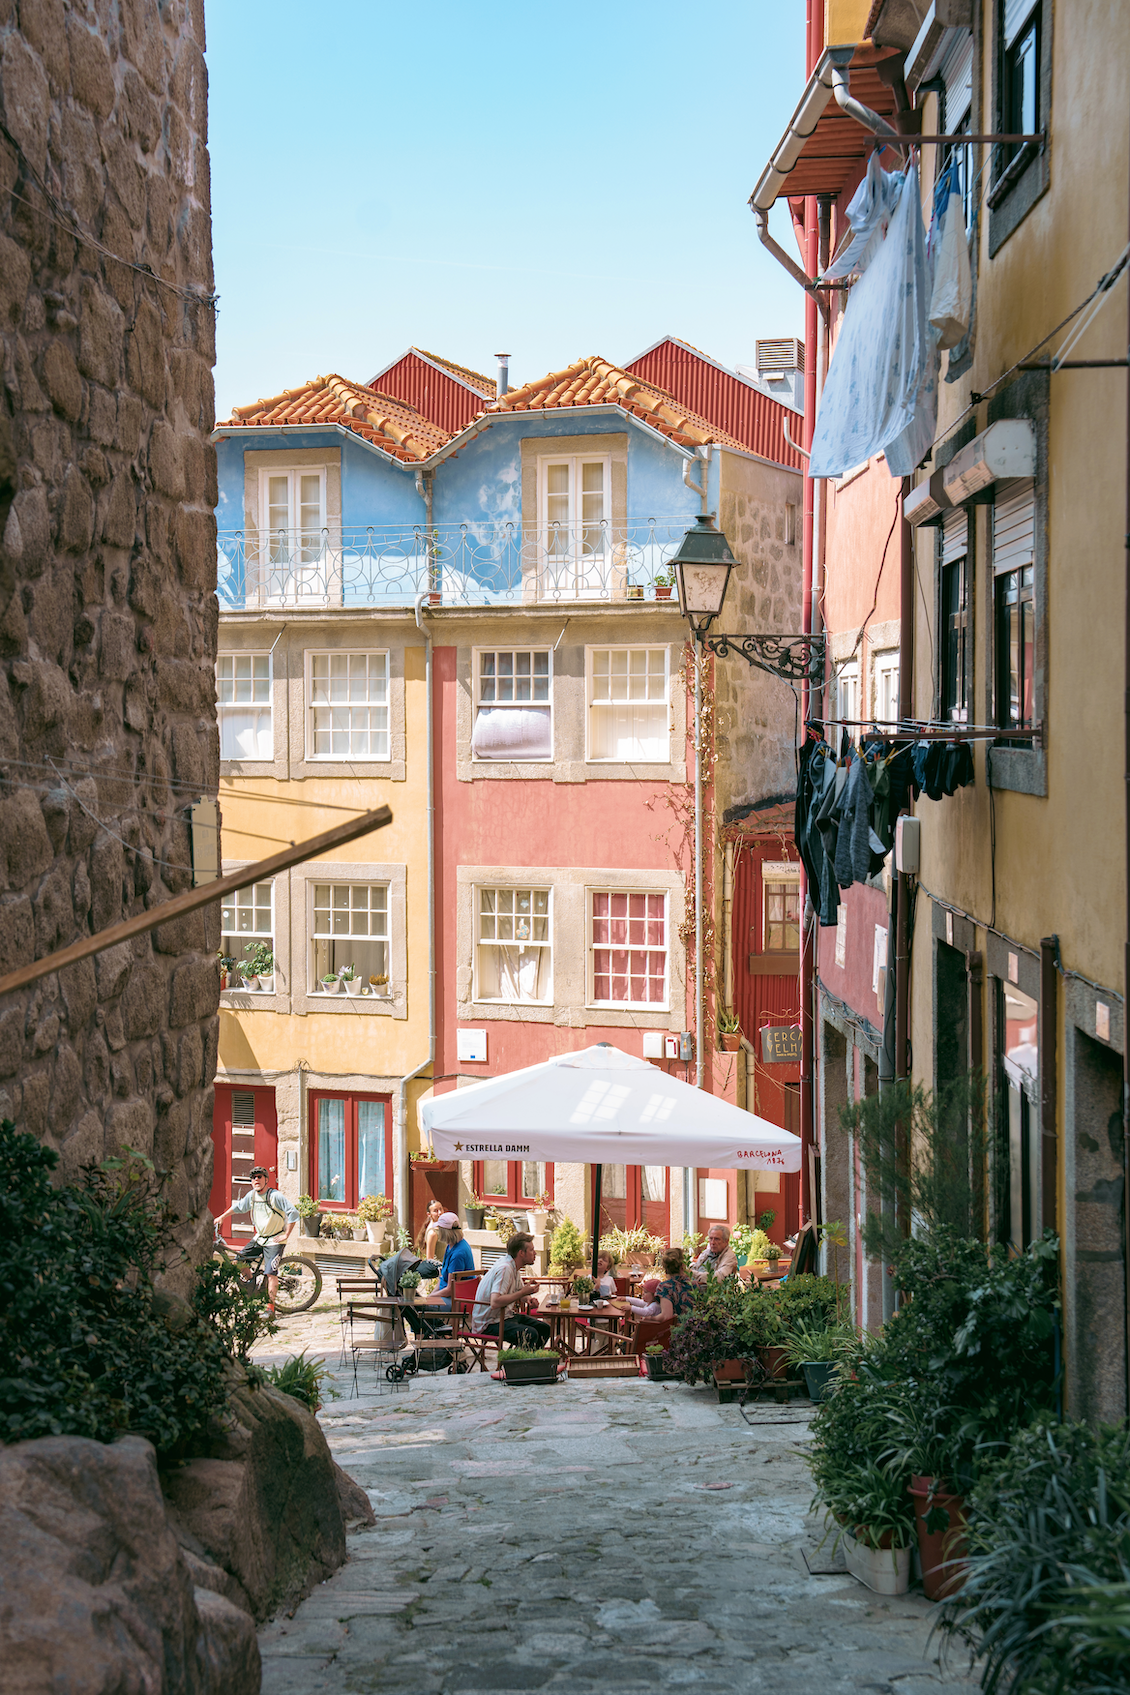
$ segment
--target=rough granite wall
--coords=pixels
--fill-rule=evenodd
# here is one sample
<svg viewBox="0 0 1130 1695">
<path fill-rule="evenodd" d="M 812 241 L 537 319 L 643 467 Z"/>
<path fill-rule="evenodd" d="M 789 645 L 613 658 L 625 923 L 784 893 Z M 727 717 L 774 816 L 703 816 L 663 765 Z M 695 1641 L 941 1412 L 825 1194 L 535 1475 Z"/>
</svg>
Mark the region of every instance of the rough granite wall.
<svg viewBox="0 0 1130 1695">
<path fill-rule="evenodd" d="M 214 344 L 203 0 L 0 0 L 0 534 L 0 973 L 112 924 L 191 886 L 188 802 L 219 778 L 214 694 L 216 469 L 212 445 Z M 64 1173 L 128 1143 L 154 1158 L 191 1248 L 198 1252 L 211 1172 L 211 1086 L 216 1062 L 218 914 L 213 910 L 166 926 L 0 1001 L 0 1111 L 61 1151 Z"/>
</svg>

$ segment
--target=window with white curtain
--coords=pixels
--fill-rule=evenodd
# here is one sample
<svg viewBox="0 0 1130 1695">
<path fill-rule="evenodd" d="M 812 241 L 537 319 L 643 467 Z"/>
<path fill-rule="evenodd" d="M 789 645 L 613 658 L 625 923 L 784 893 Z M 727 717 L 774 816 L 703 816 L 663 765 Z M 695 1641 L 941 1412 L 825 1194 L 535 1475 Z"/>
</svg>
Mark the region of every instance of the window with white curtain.
<svg viewBox="0 0 1130 1695">
<path fill-rule="evenodd" d="M 631 763 L 668 762 L 670 755 L 667 648 L 623 648 L 592 648 L 586 650 L 588 698 L 588 760 L 593 762 L 610 761 Z"/>
<path fill-rule="evenodd" d="M 894 649 L 876 653 L 873 660 L 873 718 L 878 723 L 897 724 L 899 713 L 899 649 Z"/>
<path fill-rule="evenodd" d="M 260 477 L 260 502 L 261 524 L 267 535 L 268 561 L 274 566 L 308 562 L 318 558 L 323 545 L 326 522 L 326 472 L 323 467 L 311 468 L 282 468 L 262 471 Z"/>
<path fill-rule="evenodd" d="M 578 598 L 607 592 L 612 550 L 611 519 L 611 461 L 607 456 L 555 455 L 538 458 L 539 573 L 542 581 L 542 593 L 561 598 Z"/>
<path fill-rule="evenodd" d="M 309 655 L 308 697 L 308 756 L 312 759 L 345 760 L 386 760 L 390 758 L 389 712 L 389 657 L 387 652 L 314 652 Z"/>
<path fill-rule="evenodd" d="M 860 720 L 860 670 L 858 658 L 844 662 L 836 667 L 836 715 L 840 722 L 847 725 L 850 733 L 855 734 Z"/>
<path fill-rule="evenodd" d="M 591 890 L 589 911 L 592 1003 L 597 1005 L 658 1007 L 667 1004 L 667 894 L 658 892 Z"/>
<path fill-rule="evenodd" d="M 273 951 L 273 882 L 265 881 L 228 894 L 221 902 L 221 954 L 234 962 L 230 969 L 234 987 L 244 975 L 241 962 L 257 941 Z"/>
<path fill-rule="evenodd" d="M 476 892 L 476 972 L 475 999 L 513 1004 L 548 1004 L 552 999 L 551 891 L 547 888 L 479 888 Z"/>
<path fill-rule="evenodd" d="M 250 760 L 269 761 L 273 758 L 272 696 L 272 667 L 269 653 L 220 654 L 217 658 L 217 692 L 221 758 L 227 760 Z"/>
<path fill-rule="evenodd" d="M 311 1094 L 311 1125 L 314 1198 L 331 1206 L 354 1208 L 364 1196 L 389 1194 L 391 1189 L 389 1100 L 353 1094 L 336 1095 L 314 1090 Z"/>
<path fill-rule="evenodd" d="M 472 756 L 484 760 L 548 760 L 552 758 L 552 653 L 547 649 L 479 650 L 473 655 L 475 720 L 472 737 Z"/>
</svg>

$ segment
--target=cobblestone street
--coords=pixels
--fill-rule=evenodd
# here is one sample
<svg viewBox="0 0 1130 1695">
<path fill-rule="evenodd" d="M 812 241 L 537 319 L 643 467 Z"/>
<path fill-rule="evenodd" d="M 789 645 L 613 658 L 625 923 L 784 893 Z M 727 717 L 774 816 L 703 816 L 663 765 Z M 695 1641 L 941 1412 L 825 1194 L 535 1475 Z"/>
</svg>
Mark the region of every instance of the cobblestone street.
<svg viewBox="0 0 1130 1695">
<path fill-rule="evenodd" d="M 371 1367 L 362 1367 L 362 1395 L 328 1402 L 320 1416 L 336 1458 L 367 1489 L 378 1519 L 376 1527 L 351 1535 L 349 1563 L 288 1617 L 278 1617 L 261 1630 L 264 1695 L 381 1691 L 383 1695 L 438 1695 L 546 1690 L 622 1695 L 697 1687 L 791 1695 L 838 1695 L 842 1690 L 947 1695 L 971 1689 L 962 1655 L 940 1667 L 940 1644 L 928 1641 L 934 1609 L 918 1593 L 891 1601 L 872 1594 L 843 1572 L 808 1513 L 812 1487 L 802 1458 L 811 1411 L 807 1403 L 751 1408 L 752 1428 L 736 1406 L 720 1406 L 713 1391 L 623 1379 L 513 1390 L 485 1375 L 419 1377 L 400 1390 L 374 1394 Z M 329 1314 L 288 1321 L 262 1359 L 319 1344 L 333 1364 Z M 336 1379 L 344 1396 L 352 1390 L 349 1373 Z"/>
</svg>

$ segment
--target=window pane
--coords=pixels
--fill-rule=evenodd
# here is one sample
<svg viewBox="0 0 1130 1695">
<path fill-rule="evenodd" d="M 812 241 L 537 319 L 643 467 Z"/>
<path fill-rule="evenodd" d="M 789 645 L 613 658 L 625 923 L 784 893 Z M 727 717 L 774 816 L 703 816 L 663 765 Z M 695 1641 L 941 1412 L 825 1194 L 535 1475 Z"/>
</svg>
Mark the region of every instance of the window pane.
<svg viewBox="0 0 1130 1695">
<path fill-rule="evenodd" d="M 478 999 L 518 1003 L 549 1003 L 552 971 L 549 889 L 514 889 L 481 889 L 478 893 L 478 935 L 475 994 Z"/>
<path fill-rule="evenodd" d="M 591 652 L 589 755 L 590 760 L 651 761 L 666 762 L 670 756 L 665 649 L 611 649 Z"/>
<path fill-rule="evenodd" d="M 591 898 L 591 942 L 593 957 L 593 1001 L 645 1005 L 664 1004 L 667 996 L 666 913 L 666 897 L 660 893 L 594 892 Z"/>
<path fill-rule="evenodd" d="M 486 1160 L 484 1164 L 484 1195 L 497 1196 L 501 1197 L 507 1195 L 507 1162 L 503 1160 Z"/>
<path fill-rule="evenodd" d="M 547 1185 L 546 1175 L 547 1167 L 545 1162 L 528 1162 L 521 1162 L 521 1194 L 523 1199 L 534 1200 L 540 1194 L 546 1191 Z"/>
<path fill-rule="evenodd" d="M 385 1195 L 385 1103 L 360 1099 L 357 1103 L 358 1125 L 358 1199 L 368 1195 Z"/>
<path fill-rule="evenodd" d="M 389 758 L 388 679 L 387 654 L 313 654 L 311 660 L 312 756 L 326 758 Z"/>
<path fill-rule="evenodd" d="M 318 1101 L 318 1199 L 345 1201 L 345 1103 L 343 1099 Z"/>
</svg>

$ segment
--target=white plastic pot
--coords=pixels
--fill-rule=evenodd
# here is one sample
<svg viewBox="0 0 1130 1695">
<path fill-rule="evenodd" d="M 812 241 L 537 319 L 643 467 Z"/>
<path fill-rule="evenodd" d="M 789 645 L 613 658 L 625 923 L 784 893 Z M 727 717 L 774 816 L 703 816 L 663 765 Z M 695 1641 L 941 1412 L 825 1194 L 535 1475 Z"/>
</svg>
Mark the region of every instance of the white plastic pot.
<svg viewBox="0 0 1130 1695">
<path fill-rule="evenodd" d="M 891 1596 L 907 1593 L 909 1585 L 911 1551 L 909 1547 L 894 1549 L 873 1549 L 858 1541 L 845 1529 L 843 1536 L 846 1568 L 855 1578 L 876 1593 Z"/>
<path fill-rule="evenodd" d="M 267 975 L 260 975 L 258 979 L 258 986 L 260 991 L 269 994 L 274 992 L 274 973 Z"/>
<path fill-rule="evenodd" d="M 320 985 L 322 992 L 329 994 L 336 994 L 341 992 L 341 980 L 335 977 L 332 981 L 328 982 L 323 981 Z"/>
<path fill-rule="evenodd" d="M 360 995 L 362 987 L 362 983 L 360 978 L 344 979 L 344 987 L 347 995 L 356 997 Z"/>
<path fill-rule="evenodd" d="M 247 990 L 258 990 L 260 978 L 256 975 L 243 975 L 242 986 Z"/>
<path fill-rule="evenodd" d="M 383 1241 L 386 1228 L 385 1221 L 372 1222 L 368 1220 L 365 1225 L 366 1237 L 370 1243 L 379 1246 Z"/>
</svg>

